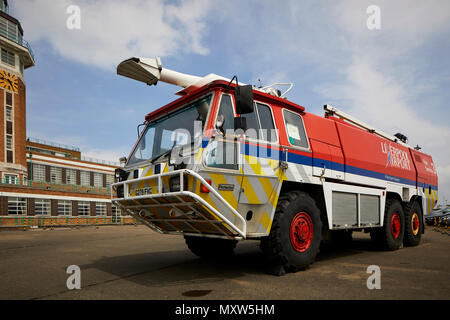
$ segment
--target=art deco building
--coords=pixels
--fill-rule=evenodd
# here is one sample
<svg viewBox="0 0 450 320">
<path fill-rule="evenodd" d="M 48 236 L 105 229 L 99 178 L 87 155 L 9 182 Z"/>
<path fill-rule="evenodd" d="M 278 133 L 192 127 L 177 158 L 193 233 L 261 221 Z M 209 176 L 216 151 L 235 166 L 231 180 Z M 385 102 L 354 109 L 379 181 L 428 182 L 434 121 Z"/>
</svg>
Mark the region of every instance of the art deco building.
<svg viewBox="0 0 450 320">
<path fill-rule="evenodd" d="M 0 0 L 0 48 L 1 52 L 0 67 L 0 226 L 32 226 L 104 223 L 123 223 L 124 219 L 119 211 L 111 205 L 109 187 L 114 178 L 114 171 L 119 164 L 83 157 L 78 148 L 26 137 L 26 92 L 25 71 L 35 65 L 35 59 L 30 46 L 23 38 L 24 33 L 19 21 L 9 14 L 8 0 Z"/>
</svg>

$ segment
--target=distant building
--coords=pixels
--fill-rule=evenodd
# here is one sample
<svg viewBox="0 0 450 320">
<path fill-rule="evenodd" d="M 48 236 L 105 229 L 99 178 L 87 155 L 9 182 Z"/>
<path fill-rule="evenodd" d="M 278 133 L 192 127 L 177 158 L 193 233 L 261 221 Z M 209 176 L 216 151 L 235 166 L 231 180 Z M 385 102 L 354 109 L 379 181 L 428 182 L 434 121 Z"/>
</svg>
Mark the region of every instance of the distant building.
<svg viewBox="0 0 450 320">
<path fill-rule="evenodd" d="M 83 157 L 78 148 L 58 144 L 26 137 L 26 90 L 24 71 L 36 64 L 30 45 L 23 39 L 23 31 L 19 21 L 9 15 L 8 0 L 0 0 L 0 48 L 1 52 L 0 71 L 0 226 L 21 225 L 47 225 L 123 223 L 121 212 L 110 203 L 110 186 L 114 180 L 114 171 L 120 164 Z"/>
</svg>

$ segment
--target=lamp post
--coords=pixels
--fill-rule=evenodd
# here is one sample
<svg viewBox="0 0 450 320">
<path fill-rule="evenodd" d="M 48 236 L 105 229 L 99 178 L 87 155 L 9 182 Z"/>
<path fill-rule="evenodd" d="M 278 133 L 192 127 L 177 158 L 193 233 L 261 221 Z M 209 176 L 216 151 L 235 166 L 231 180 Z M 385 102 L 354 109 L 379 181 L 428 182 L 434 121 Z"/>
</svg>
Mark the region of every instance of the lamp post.
<svg viewBox="0 0 450 320">
<path fill-rule="evenodd" d="M 32 159 L 32 154 L 30 151 L 30 176 L 28 180 L 30 188 L 32 186 L 33 174 Z"/>
</svg>

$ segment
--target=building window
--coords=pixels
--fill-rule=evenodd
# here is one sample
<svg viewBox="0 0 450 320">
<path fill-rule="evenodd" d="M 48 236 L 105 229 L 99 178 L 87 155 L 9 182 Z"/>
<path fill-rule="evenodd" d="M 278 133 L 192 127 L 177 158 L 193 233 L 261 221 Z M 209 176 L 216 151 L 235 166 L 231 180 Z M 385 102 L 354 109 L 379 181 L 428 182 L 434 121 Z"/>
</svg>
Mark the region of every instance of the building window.
<svg viewBox="0 0 450 320">
<path fill-rule="evenodd" d="M 10 92 L 6 92 L 6 105 L 12 106 L 13 104 L 12 99 L 13 97 L 11 93 Z"/>
<path fill-rule="evenodd" d="M 12 139 L 13 139 L 12 135 L 6 135 L 6 149 L 8 150 L 12 150 L 13 143 Z"/>
<path fill-rule="evenodd" d="M 99 173 L 94 173 L 94 186 L 97 187 L 103 187 L 103 175 Z"/>
<path fill-rule="evenodd" d="M 12 108 L 8 106 L 6 106 L 6 120 L 8 121 L 12 121 Z"/>
<path fill-rule="evenodd" d="M 26 215 L 26 207 L 27 209 L 26 202 L 26 198 L 10 197 L 8 199 L 8 214 L 11 215 Z"/>
<path fill-rule="evenodd" d="M 90 186 L 90 172 L 85 171 L 81 171 L 80 174 L 80 184 L 83 186 Z"/>
<path fill-rule="evenodd" d="M 76 185 L 76 170 L 72 169 L 66 169 L 66 184 L 71 185 Z"/>
<path fill-rule="evenodd" d="M 44 216 L 50 215 L 51 211 L 51 200 L 43 199 L 36 199 L 35 202 L 35 215 L 46 215 Z"/>
<path fill-rule="evenodd" d="M 81 202 L 81 200 L 78 204 L 78 215 L 81 216 L 89 216 L 90 214 L 90 203 L 88 202 Z"/>
<path fill-rule="evenodd" d="M 15 67 L 15 54 L 4 49 L 1 49 L 1 56 L 2 62 L 12 66 Z"/>
<path fill-rule="evenodd" d="M 106 187 L 110 187 L 112 183 L 113 184 L 114 182 L 114 175 L 108 175 L 110 174 L 106 175 Z"/>
<path fill-rule="evenodd" d="M 4 183 L 7 184 L 18 184 L 18 179 L 17 175 L 5 174 L 4 175 Z"/>
<path fill-rule="evenodd" d="M 99 216 L 105 216 L 107 212 L 106 203 L 101 203 L 97 202 L 96 205 L 96 215 Z"/>
<path fill-rule="evenodd" d="M 113 205 L 112 206 L 112 215 L 115 216 L 120 216 L 120 210 L 117 206 Z"/>
<path fill-rule="evenodd" d="M 71 201 L 61 200 L 58 201 L 58 206 L 57 211 L 58 215 L 66 216 L 70 216 L 72 212 L 72 205 Z"/>
<path fill-rule="evenodd" d="M 55 167 L 51 167 L 50 170 L 50 179 L 51 183 L 60 184 L 62 183 L 62 168 Z"/>
<path fill-rule="evenodd" d="M 33 164 L 32 167 L 33 171 L 32 174 L 32 178 L 34 181 L 45 182 L 45 178 L 46 174 L 45 165 L 39 164 Z"/>
</svg>

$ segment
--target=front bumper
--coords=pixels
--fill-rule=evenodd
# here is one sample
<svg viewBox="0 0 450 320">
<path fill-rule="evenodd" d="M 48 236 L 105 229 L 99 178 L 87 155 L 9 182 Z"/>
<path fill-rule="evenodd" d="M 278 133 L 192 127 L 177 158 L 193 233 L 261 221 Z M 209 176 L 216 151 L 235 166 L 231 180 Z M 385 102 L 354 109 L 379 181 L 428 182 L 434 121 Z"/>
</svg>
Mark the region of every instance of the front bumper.
<svg viewBox="0 0 450 320">
<path fill-rule="evenodd" d="M 130 214 L 155 231 L 167 234 L 178 234 L 224 238 L 240 240 L 246 238 L 246 220 L 210 185 L 197 173 L 190 170 L 184 169 L 116 183 L 112 185 L 111 198 L 113 203 Z M 179 176 L 178 188 L 171 192 L 170 179 Z M 199 191 L 202 185 L 208 189 L 209 193 L 203 193 Z M 120 197 L 116 196 L 119 192 Z"/>
</svg>

